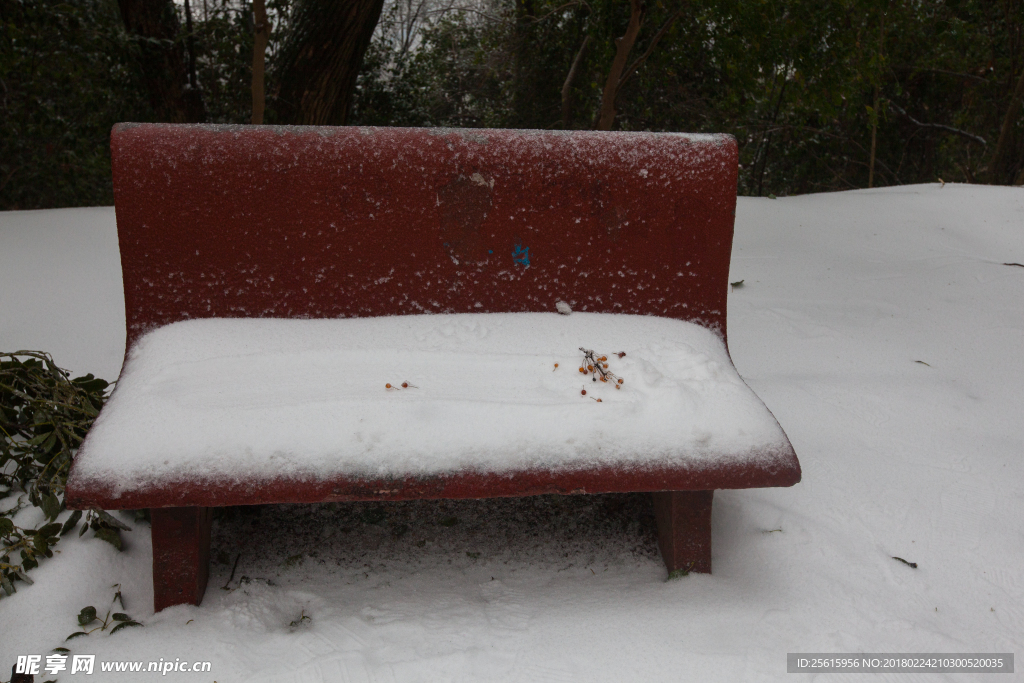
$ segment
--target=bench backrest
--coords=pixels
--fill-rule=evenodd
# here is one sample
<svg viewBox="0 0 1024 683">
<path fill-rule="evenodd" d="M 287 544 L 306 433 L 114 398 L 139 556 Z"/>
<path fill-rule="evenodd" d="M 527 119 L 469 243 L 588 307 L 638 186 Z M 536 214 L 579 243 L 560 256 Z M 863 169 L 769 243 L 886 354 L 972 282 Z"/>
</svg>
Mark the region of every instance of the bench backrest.
<svg viewBox="0 0 1024 683">
<path fill-rule="evenodd" d="M 112 132 L 113 179 L 124 284 L 129 350 L 136 339 L 151 328 L 190 318 L 219 317 L 333 318 L 425 313 L 552 311 L 560 299 L 576 310 L 666 316 L 700 323 L 725 335 L 727 286 L 736 198 L 737 150 L 733 137 L 673 134 L 431 129 L 119 124 Z"/>
</svg>

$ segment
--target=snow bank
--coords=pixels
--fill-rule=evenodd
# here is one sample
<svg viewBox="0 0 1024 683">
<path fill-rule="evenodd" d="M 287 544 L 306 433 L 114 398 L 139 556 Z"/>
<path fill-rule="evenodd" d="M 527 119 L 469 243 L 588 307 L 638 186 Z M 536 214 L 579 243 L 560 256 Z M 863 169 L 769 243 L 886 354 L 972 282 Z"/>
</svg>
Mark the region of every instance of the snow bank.
<svg viewBox="0 0 1024 683">
<path fill-rule="evenodd" d="M 121 268 L 113 206 L 69 209 L 0 212 L 0 351 L 39 350 L 50 352 L 61 367 L 69 368 L 74 376 L 90 373 L 108 380 L 116 378 L 123 362 L 125 321 Z"/>
<path fill-rule="evenodd" d="M 580 509 L 620 501 L 616 496 L 273 507 L 260 516 L 215 522 L 214 559 L 209 588 L 201 607 L 180 606 L 153 615 L 149 528 L 131 520 L 124 554 L 93 538 L 69 534 L 31 575 L 37 583 L 0 602 L 0 681 L 21 654 L 45 655 L 59 645 L 102 661 L 210 660 L 214 670 L 206 677 L 177 673 L 137 680 L 302 683 L 351 681 L 564 682 L 803 681 L 786 671 L 786 652 L 1013 652 L 1024 653 L 1024 365 L 1024 268 L 1003 264 L 1024 262 L 1024 189 L 937 184 L 771 199 L 739 198 L 730 281 L 745 281 L 729 294 L 729 348 L 739 373 L 779 418 L 800 457 L 804 480 L 796 487 L 715 492 L 713 519 L 713 574 L 668 581 L 654 541 L 637 533 L 635 509 L 619 515 Z M 125 331 L 123 308 L 113 210 L 75 210 L 0 213 L 0 336 L 6 349 L 29 346 L 51 350 L 59 363 L 113 380 L 120 368 Z M 86 604 L 105 609 L 120 582 L 128 612 L 146 627 L 64 641 L 78 626 L 75 616 Z M 890 680 L 977 681 L 979 676 L 894 674 Z M 43 524 L 38 509 L 28 507 L 16 522 L 31 529 Z M 133 676 L 98 672 L 82 680 L 117 683 Z M 389 515 L 377 523 L 357 521 L 368 509 Z M 868 682 L 864 676 L 833 674 L 820 680 Z M 95 288 L 108 274 L 117 280 L 114 292 Z M 304 613 L 312 622 L 291 627 Z"/>
<path fill-rule="evenodd" d="M 163 480 L 309 478 L 429 475 L 469 470 L 500 473 L 512 471 L 730 461 L 769 457 L 765 452 L 789 450 L 786 437 L 768 410 L 738 376 L 719 337 L 703 327 L 673 319 L 607 314 L 516 313 L 401 316 L 342 320 L 206 319 L 171 324 L 150 333 L 133 348 L 114 394 L 90 434 L 76 465 L 80 479 L 114 481 L 120 492 Z M 601 382 L 580 373 L 582 346 L 608 356 L 608 369 L 624 382 Z"/>
</svg>

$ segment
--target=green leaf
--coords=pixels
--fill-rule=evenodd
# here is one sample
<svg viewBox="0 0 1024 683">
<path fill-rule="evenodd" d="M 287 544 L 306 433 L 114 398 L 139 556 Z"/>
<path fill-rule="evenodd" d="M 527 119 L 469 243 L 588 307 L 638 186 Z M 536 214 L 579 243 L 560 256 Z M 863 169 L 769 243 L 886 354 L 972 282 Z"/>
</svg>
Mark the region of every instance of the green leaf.
<svg viewBox="0 0 1024 683">
<path fill-rule="evenodd" d="M 95 537 L 99 538 L 111 544 L 120 551 L 123 550 L 123 542 L 118 530 L 106 527 L 101 527 L 95 531 Z"/>
<path fill-rule="evenodd" d="M 32 537 L 32 543 L 36 554 L 42 555 L 46 555 L 49 546 L 47 537 L 41 536 L 38 533 Z"/>
<path fill-rule="evenodd" d="M 81 399 L 82 407 L 85 412 L 92 417 L 96 417 L 99 411 L 97 410 L 86 396 L 82 396 Z"/>
<path fill-rule="evenodd" d="M 40 447 L 40 450 L 45 454 L 52 450 L 52 449 L 57 442 L 57 435 L 55 431 L 50 433 L 49 437 L 46 439 Z"/>
<path fill-rule="evenodd" d="M 8 518 L 4 517 L 0 517 L 0 535 L 7 536 L 13 534 L 15 526 L 12 520 Z"/>
<path fill-rule="evenodd" d="M 62 524 L 58 522 L 54 522 L 44 526 L 38 530 L 37 534 L 42 537 L 48 539 L 58 535 L 62 528 Z"/>
<path fill-rule="evenodd" d="M 118 624 L 111 630 L 110 635 L 112 635 L 123 628 L 138 626 L 140 627 L 144 625 L 136 621 L 126 621 Z"/>
<path fill-rule="evenodd" d="M 74 530 L 83 513 L 81 510 L 75 510 L 63 525 L 60 532 L 60 536 L 64 536 Z"/>
<path fill-rule="evenodd" d="M 79 625 L 84 626 L 91 623 L 97 619 L 96 610 L 95 606 L 87 606 L 81 610 L 77 618 Z"/>
<path fill-rule="evenodd" d="M 68 653 L 71 651 L 67 648 L 61 647 L 56 647 L 52 649 L 52 652 L 57 653 Z"/>
<path fill-rule="evenodd" d="M 114 613 L 111 618 L 115 621 L 121 622 L 130 621 L 132 620 L 130 616 L 124 613 Z"/>
<path fill-rule="evenodd" d="M 44 441 L 52 436 L 52 432 L 45 432 L 34 437 L 26 441 L 24 445 L 31 446 L 38 446 Z"/>
<path fill-rule="evenodd" d="M 27 575 L 24 571 L 19 570 L 14 574 L 20 579 L 29 585 L 33 585 L 34 581 L 29 577 Z"/>
<path fill-rule="evenodd" d="M 94 509 L 93 512 L 95 512 L 99 519 L 100 524 L 108 526 L 112 528 L 128 531 L 133 530 L 129 526 L 104 510 Z"/>
<path fill-rule="evenodd" d="M 6 594 L 8 596 L 12 595 L 15 591 L 14 587 L 6 575 L 2 575 L 4 576 L 0 576 L 0 586 Z"/>
<path fill-rule="evenodd" d="M 83 631 L 79 631 L 71 634 L 65 640 L 65 642 L 81 636 L 87 636 L 88 634 L 89 633 Z"/>
</svg>

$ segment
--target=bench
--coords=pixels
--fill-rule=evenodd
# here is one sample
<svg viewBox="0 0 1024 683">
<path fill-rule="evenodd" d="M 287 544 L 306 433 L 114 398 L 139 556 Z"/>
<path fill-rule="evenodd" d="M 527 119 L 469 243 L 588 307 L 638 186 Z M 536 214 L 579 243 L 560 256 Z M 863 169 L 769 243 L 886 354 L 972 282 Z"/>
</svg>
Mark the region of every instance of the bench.
<svg viewBox="0 0 1024 683">
<path fill-rule="evenodd" d="M 121 124 L 112 130 L 111 149 L 127 323 L 126 359 L 117 387 L 76 456 L 66 487 L 67 507 L 151 510 L 155 609 L 202 601 L 208 574 L 211 507 L 236 505 L 652 491 L 660 551 L 669 571 L 711 572 L 711 515 L 713 490 L 792 485 L 801 480 L 799 462 L 780 426 L 731 366 L 726 343 L 727 284 L 736 201 L 737 149 L 731 136 L 542 131 Z M 252 377 L 266 377 L 283 391 L 269 391 Z"/>
</svg>

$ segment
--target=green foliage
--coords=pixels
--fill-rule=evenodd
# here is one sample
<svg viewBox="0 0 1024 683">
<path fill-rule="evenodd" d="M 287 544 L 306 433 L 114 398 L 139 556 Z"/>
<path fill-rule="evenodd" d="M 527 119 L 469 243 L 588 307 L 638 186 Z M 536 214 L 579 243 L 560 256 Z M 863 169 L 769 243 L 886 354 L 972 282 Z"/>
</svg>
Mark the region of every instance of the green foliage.
<svg viewBox="0 0 1024 683">
<path fill-rule="evenodd" d="M 57 366 L 49 354 L 35 351 L 20 351 L 13 353 L 0 353 L 0 484 L 5 490 L 0 492 L 0 497 L 9 493 L 17 486 L 27 492 L 31 503 L 42 508 L 52 522 L 61 510 L 60 499 L 73 455 L 107 398 L 108 382 L 88 375 L 71 379 L 66 372 Z"/>
<path fill-rule="evenodd" d="M 738 138 L 741 154 L 740 193 L 765 196 L 867 187 L 873 127 L 878 127 L 874 184 L 887 185 L 946 180 L 989 181 L 988 168 L 1015 83 L 1024 67 L 1024 2 L 971 0 L 922 3 L 911 0 L 712 0 L 685 2 L 650 2 L 630 62 L 646 54 L 661 26 L 667 31 L 618 94 L 616 128 L 623 130 L 726 132 Z M 436 125 L 592 129 L 618 37 L 624 34 L 631 10 L 627 1 L 495 0 L 477 12 L 441 11 L 420 22 L 416 49 L 404 49 L 405 2 L 390 5 L 364 63 L 352 121 L 368 125 Z M 569 126 L 562 121 L 562 87 L 578 50 L 588 36 L 581 68 L 571 86 Z M 1010 140 L 1018 174 L 1024 167 L 1024 118 L 1012 124 Z"/>
<path fill-rule="evenodd" d="M 145 100 L 131 56 L 132 46 L 122 28 L 115 0 L 0 0 L 0 210 L 107 204 L 113 201 L 108 142 L 111 125 L 118 120 L 148 120 Z"/>
<path fill-rule="evenodd" d="M 84 607 L 77 616 L 78 625 L 84 628 L 99 622 L 99 624 L 88 630 L 75 631 L 66 638 L 65 642 L 79 637 L 88 636 L 98 630 L 102 632 L 110 628 L 109 636 L 124 628 L 133 627 L 141 627 L 144 625 L 123 612 L 112 613 L 115 604 L 119 603 L 124 610 L 124 604 L 120 589 L 120 583 L 112 587 L 115 588 L 116 592 L 104 618 L 100 621 L 96 608 L 92 606 Z M 55 648 L 55 651 L 64 649 L 62 648 Z"/>
<path fill-rule="evenodd" d="M 252 2 L 248 0 L 237 2 L 192 2 L 193 25 L 197 78 L 207 109 L 207 120 L 212 123 L 244 124 L 250 122 L 252 113 L 252 66 L 254 33 Z M 269 0 L 266 4 L 272 27 L 266 55 L 266 88 L 268 108 L 265 115 L 265 123 L 275 123 L 274 96 L 279 87 L 275 68 L 283 38 L 287 34 L 291 13 L 291 0 Z"/>
<path fill-rule="evenodd" d="M 874 185 L 944 181 L 1024 183 L 1024 115 L 1006 118 L 1024 63 L 1024 0 L 698 0 L 650 0 L 629 61 L 640 60 L 618 93 L 615 129 L 732 133 L 740 143 L 740 194 L 767 196 L 867 187 L 873 136 L 877 139 L 873 178 Z M 349 120 L 356 125 L 435 126 L 593 129 L 611 62 L 631 15 L 627 0 L 477 0 L 468 4 L 443 0 L 388 0 L 365 58 Z M 108 145 L 109 127 L 121 120 L 155 121 L 141 79 L 138 44 L 124 33 L 115 0 L 0 0 L 0 210 L 105 204 L 112 202 Z M 192 1 L 192 35 L 181 16 L 179 41 L 194 46 L 197 79 L 210 123 L 248 123 L 251 113 L 252 9 L 250 0 Z M 290 32 L 294 0 L 269 0 L 272 28 L 267 54 L 265 123 L 277 123 L 281 52 Z M 585 41 L 578 72 L 568 88 L 567 119 L 563 119 L 562 87 Z M 1001 139 L 1005 154 L 998 172 L 989 168 Z"/>
<path fill-rule="evenodd" d="M 64 487 L 73 456 L 107 397 L 110 384 L 89 374 L 72 380 L 45 352 L 20 351 L 13 353 L 0 353 L 0 499 L 20 493 L 22 498 L 0 516 L 0 588 L 7 596 L 15 592 L 17 580 L 32 584 L 26 572 L 38 566 L 40 559 L 53 557 L 52 547 L 63 537 L 75 529 L 82 517 L 82 511 L 74 511 L 63 524 L 55 520 L 64 509 Z M 122 549 L 119 531 L 131 529 L 105 511 L 89 510 L 80 535 L 92 527 L 96 536 Z M 48 522 L 37 529 L 17 527 L 11 518 L 27 504 L 40 508 Z"/>
</svg>

